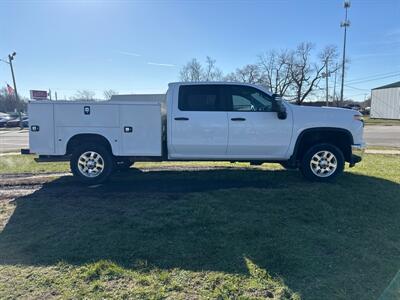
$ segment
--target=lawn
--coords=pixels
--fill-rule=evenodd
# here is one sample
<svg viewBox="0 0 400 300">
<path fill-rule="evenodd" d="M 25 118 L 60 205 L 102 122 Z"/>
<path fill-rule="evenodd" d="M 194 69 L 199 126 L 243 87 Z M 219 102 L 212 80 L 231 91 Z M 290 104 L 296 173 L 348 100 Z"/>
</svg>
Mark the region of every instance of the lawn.
<svg viewBox="0 0 400 300">
<path fill-rule="evenodd" d="M 371 118 L 368 116 L 364 116 L 364 121 L 366 125 L 381 125 L 392 126 L 396 126 L 394 125 L 400 126 L 400 120 L 392 119 L 381 119 Z"/>
<path fill-rule="evenodd" d="M 278 165 L 266 164 L 261 167 L 250 167 L 245 164 L 218 163 L 216 169 L 207 169 L 212 163 L 166 163 L 161 166 L 173 166 L 188 170 L 163 170 L 159 164 L 140 164 L 141 169 L 117 174 L 109 183 L 90 189 L 79 184 L 69 175 L 51 180 L 37 190 L 10 201 L 5 198 L 0 202 L 0 220 L 3 224 L 0 234 L 0 298 L 105 298 L 174 299 L 377 299 L 400 269 L 400 156 L 367 155 L 362 163 L 351 169 L 347 169 L 343 177 L 331 184 L 308 183 L 295 171 L 283 171 Z M 18 165 L 20 172 L 38 172 L 29 156 L 20 161 L 21 156 L 0 157 L 1 172 L 6 173 L 13 169 L 10 165 Z M 57 169 L 50 165 L 42 165 L 40 172 L 67 171 L 67 164 L 60 163 Z"/>
</svg>

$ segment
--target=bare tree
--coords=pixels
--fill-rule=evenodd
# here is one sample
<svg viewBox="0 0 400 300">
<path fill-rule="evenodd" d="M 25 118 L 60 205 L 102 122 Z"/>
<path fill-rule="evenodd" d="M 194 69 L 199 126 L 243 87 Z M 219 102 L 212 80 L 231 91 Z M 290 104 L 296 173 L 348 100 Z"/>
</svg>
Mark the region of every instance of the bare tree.
<svg viewBox="0 0 400 300">
<path fill-rule="evenodd" d="M 107 89 L 109 90 L 105 90 L 103 93 L 104 97 L 106 100 L 110 100 L 113 95 L 118 95 L 118 92 L 112 89 Z"/>
<path fill-rule="evenodd" d="M 183 66 L 180 72 L 180 78 L 182 81 L 193 82 L 198 82 L 202 80 L 203 69 L 199 61 L 195 58 L 192 59 L 192 60 Z"/>
<path fill-rule="evenodd" d="M 300 104 L 317 88 L 322 77 L 323 72 L 328 64 L 332 67 L 337 56 L 337 51 L 336 47 L 328 46 L 319 54 L 320 62 L 312 62 L 311 57 L 313 46 L 311 43 L 301 43 L 292 54 L 292 60 L 290 63 L 290 72 L 293 83 L 290 91 L 293 93 L 293 98 L 297 104 Z"/>
<path fill-rule="evenodd" d="M 95 92 L 88 90 L 77 90 L 75 94 L 71 97 L 69 98 L 72 100 L 78 100 L 89 101 L 94 100 L 95 94 Z"/>
<path fill-rule="evenodd" d="M 180 79 L 183 81 L 195 82 L 204 81 L 217 81 L 222 79 L 223 75 L 220 69 L 216 67 L 216 60 L 208 56 L 207 55 L 206 60 L 204 67 L 197 59 L 194 58 L 189 62 L 183 66 L 180 72 Z"/>
<path fill-rule="evenodd" d="M 257 64 L 259 69 L 261 73 L 261 80 L 264 84 L 270 88 L 272 92 L 280 95 L 285 96 L 288 90 L 293 83 L 290 70 L 290 63 L 292 60 L 291 53 L 287 50 L 280 50 L 279 52 L 275 50 L 270 51 L 259 55 Z"/>
<path fill-rule="evenodd" d="M 274 50 L 261 54 L 258 58 L 257 62 L 253 64 L 248 64 L 230 73 L 223 77 L 221 70 L 216 67 L 215 60 L 207 56 L 204 67 L 197 59 L 193 59 L 181 68 L 180 77 L 182 81 L 213 81 L 223 79 L 227 81 L 241 82 L 264 85 L 269 87 L 273 93 L 279 94 L 293 100 L 298 104 L 300 104 L 311 95 L 318 91 L 321 78 L 326 75 L 331 76 L 339 71 L 340 65 L 337 61 L 338 53 L 336 46 L 327 46 L 320 52 L 318 56 L 313 55 L 314 46 L 308 42 L 303 42 L 297 46 L 296 50 L 292 51 L 286 50 Z"/>
<path fill-rule="evenodd" d="M 221 80 L 223 76 L 221 70 L 215 66 L 216 62 L 216 60 L 211 58 L 212 57 L 207 56 L 206 58 L 206 62 L 202 76 L 202 80 L 205 81 L 216 81 Z"/>
<path fill-rule="evenodd" d="M 236 71 L 227 75 L 225 78 L 226 81 L 232 81 L 248 83 L 256 84 L 257 83 L 262 83 L 262 75 L 259 68 L 256 64 L 248 64 L 241 68 L 236 69 Z"/>
<path fill-rule="evenodd" d="M 338 52 L 337 46 L 333 45 L 328 45 L 320 52 L 319 57 L 322 62 L 323 62 L 324 66 L 327 66 L 328 68 L 329 75 L 336 73 L 341 67 L 338 62 L 339 53 Z"/>
</svg>

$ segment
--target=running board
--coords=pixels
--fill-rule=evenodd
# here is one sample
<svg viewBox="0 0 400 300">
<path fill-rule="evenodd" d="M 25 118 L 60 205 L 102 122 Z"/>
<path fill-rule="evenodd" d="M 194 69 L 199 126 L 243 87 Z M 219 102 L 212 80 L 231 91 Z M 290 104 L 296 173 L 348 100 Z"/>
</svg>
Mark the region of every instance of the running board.
<svg viewBox="0 0 400 300">
<path fill-rule="evenodd" d="M 70 156 L 62 155 L 57 156 L 51 155 L 39 155 L 39 157 L 34 159 L 35 161 L 39 163 L 44 162 L 65 162 L 70 160 Z"/>
</svg>

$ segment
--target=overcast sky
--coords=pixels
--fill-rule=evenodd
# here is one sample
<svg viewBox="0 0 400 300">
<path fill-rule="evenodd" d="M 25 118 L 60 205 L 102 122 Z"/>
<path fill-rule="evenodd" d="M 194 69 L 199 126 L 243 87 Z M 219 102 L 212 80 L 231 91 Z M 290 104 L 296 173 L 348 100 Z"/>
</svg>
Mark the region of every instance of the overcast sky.
<svg viewBox="0 0 400 300">
<path fill-rule="evenodd" d="M 329 44 L 337 44 L 341 50 L 343 39 L 343 31 L 339 25 L 344 16 L 343 2 L 339 0 L 235 1 L 14 1 L 1 0 L 0 5 L 0 25 L 1 31 L 0 58 L 6 58 L 8 53 L 16 51 L 15 70 L 19 92 L 27 97 L 30 89 L 50 89 L 58 91 L 59 97 L 69 97 L 78 89 L 89 89 L 95 91 L 98 97 L 102 97 L 103 90 L 111 88 L 122 93 L 162 93 L 166 91 L 168 82 L 179 80 L 179 68 L 194 56 L 203 61 L 208 54 L 216 60 L 218 66 L 226 73 L 246 64 L 254 62 L 258 54 L 274 48 L 293 48 L 302 41 L 311 41 L 319 49 Z M 374 87 L 400 80 L 400 0 L 373 0 L 353 1 L 349 13 L 351 24 L 348 34 L 348 55 L 351 62 L 347 73 L 345 95 L 360 100 Z M 0 63 L 0 86 L 12 83 L 8 64 Z"/>
</svg>

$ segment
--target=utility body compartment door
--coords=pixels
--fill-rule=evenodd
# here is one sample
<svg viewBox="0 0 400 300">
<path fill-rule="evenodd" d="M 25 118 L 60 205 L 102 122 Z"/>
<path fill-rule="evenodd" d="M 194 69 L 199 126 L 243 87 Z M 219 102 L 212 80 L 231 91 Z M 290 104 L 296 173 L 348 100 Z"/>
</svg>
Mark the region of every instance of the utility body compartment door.
<svg viewBox="0 0 400 300">
<path fill-rule="evenodd" d="M 55 155 L 55 143 L 54 120 L 54 108 L 52 103 L 46 102 L 41 102 L 29 102 L 28 106 L 29 124 L 29 146 L 31 153 L 37 153 L 43 155 Z"/>
<path fill-rule="evenodd" d="M 162 136 L 161 113 L 161 105 L 157 103 L 154 104 L 123 104 L 119 106 L 121 138 L 121 151 L 120 155 L 125 156 L 162 156 Z"/>
</svg>

